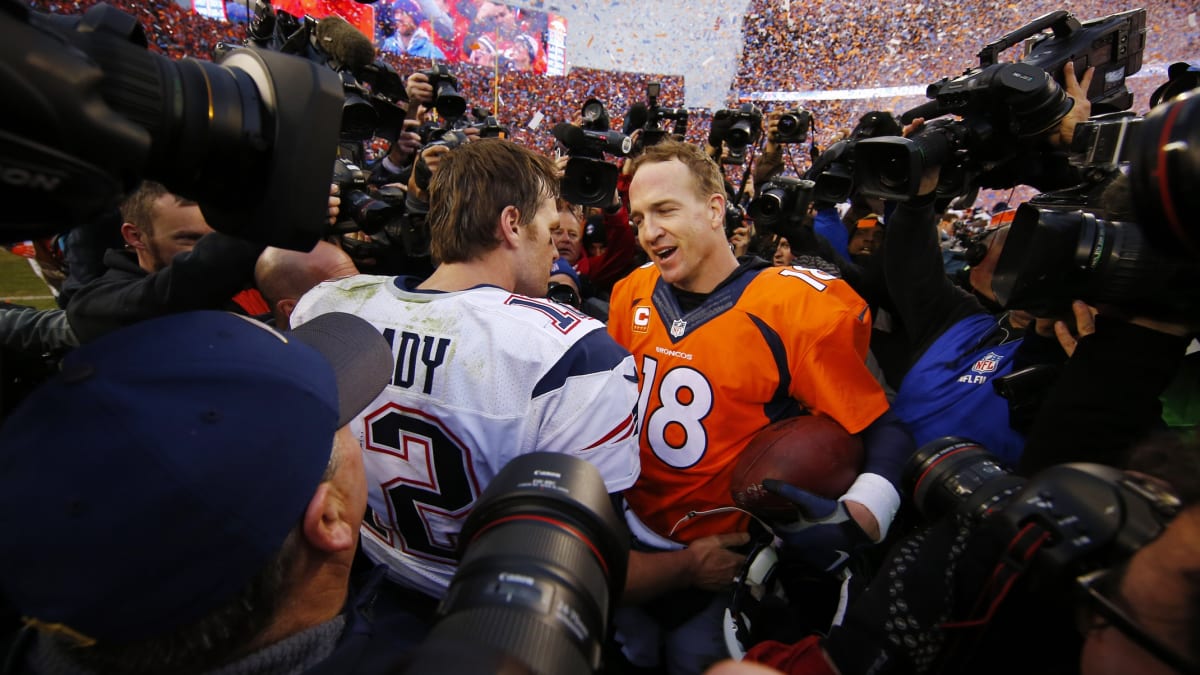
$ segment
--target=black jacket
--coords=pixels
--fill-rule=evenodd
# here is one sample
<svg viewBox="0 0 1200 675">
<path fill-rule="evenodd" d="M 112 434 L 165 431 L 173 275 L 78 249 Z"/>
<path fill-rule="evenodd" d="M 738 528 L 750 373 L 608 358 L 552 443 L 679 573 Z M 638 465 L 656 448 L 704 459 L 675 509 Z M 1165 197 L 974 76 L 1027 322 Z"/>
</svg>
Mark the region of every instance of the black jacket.
<svg viewBox="0 0 1200 675">
<path fill-rule="evenodd" d="M 109 249 L 104 255 L 105 273 L 76 292 L 67 309 L 68 322 L 81 343 L 86 343 L 104 334 L 140 321 L 177 312 L 222 309 L 246 313 L 230 299 L 253 281 L 253 270 L 262 246 L 221 233 L 212 233 L 203 237 L 191 251 L 177 255 L 168 267 L 154 273 L 148 273 L 138 266 L 136 258 L 131 252 Z"/>
</svg>

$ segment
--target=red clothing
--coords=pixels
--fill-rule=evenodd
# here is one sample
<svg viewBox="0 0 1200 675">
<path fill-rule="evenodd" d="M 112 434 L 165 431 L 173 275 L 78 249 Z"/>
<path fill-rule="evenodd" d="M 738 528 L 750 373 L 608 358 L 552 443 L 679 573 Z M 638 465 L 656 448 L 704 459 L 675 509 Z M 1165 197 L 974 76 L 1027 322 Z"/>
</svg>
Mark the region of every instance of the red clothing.
<svg viewBox="0 0 1200 675">
<path fill-rule="evenodd" d="M 604 220 L 606 235 L 606 247 L 604 252 L 597 256 L 586 256 L 580 259 L 575 266 L 577 272 L 582 276 L 586 276 L 599 290 L 608 291 L 613 285 L 627 274 L 633 265 L 636 242 L 634 233 L 629 221 L 628 209 L 622 204 L 621 208 L 614 214 L 605 213 Z"/>
<path fill-rule="evenodd" d="M 768 641 L 757 644 L 746 653 L 745 660 L 764 664 L 791 675 L 839 675 L 837 669 L 832 666 L 821 648 L 819 636 L 814 635 L 805 638 L 795 644 L 787 645 L 774 641 Z"/>
</svg>

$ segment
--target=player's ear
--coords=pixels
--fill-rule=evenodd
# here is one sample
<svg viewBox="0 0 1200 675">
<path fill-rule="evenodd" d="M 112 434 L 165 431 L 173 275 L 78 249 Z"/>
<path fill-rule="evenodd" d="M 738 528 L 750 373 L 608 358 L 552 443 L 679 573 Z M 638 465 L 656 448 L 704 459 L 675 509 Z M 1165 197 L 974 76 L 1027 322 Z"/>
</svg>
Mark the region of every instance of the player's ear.
<svg viewBox="0 0 1200 675">
<path fill-rule="evenodd" d="M 713 193 L 708 198 L 706 205 L 710 212 L 710 219 L 715 228 L 724 229 L 726 199 L 723 194 Z"/>
<path fill-rule="evenodd" d="M 502 211 L 498 220 L 498 225 L 500 232 L 500 239 L 510 245 L 515 246 L 522 237 L 520 212 L 515 205 L 508 205 Z"/>
</svg>

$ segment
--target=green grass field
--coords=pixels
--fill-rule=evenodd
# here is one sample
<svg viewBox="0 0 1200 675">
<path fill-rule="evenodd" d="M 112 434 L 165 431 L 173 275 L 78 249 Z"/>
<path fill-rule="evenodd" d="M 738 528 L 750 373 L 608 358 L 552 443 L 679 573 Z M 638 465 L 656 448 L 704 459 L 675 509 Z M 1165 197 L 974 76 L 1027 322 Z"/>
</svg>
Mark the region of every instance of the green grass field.
<svg viewBox="0 0 1200 675">
<path fill-rule="evenodd" d="M 57 307 L 49 287 L 35 274 L 28 259 L 13 254 L 0 248 L 0 300 L 45 309 Z"/>
</svg>

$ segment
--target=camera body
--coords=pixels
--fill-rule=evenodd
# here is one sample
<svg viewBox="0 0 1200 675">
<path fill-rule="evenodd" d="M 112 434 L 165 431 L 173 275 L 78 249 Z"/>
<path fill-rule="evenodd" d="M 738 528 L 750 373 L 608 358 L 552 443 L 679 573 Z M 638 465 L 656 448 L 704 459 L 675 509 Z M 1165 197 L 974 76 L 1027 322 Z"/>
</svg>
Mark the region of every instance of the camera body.
<svg viewBox="0 0 1200 675">
<path fill-rule="evenodd" d="M 728 150 L 727 154 L 722 154 L 721 163 L 736 165 L 744 164 L 748 146 L 758 140 L 762 130 L 763 115 L 760 109 L 750 103 L 744 103 L 735 109 L 724 109 L 717 111 L 714 115 L 714 123 L 719 119 L 732 119 L 731 126 L 724 136 L 723 141 Z"/>
<path fill-rule="evenodd" d="M 344 99 L 342 112 L 341 139 L 344 143 L 360 143 L 378 136 L 394 142 L 402 129 L 406 113 L 401 104 L 407 97 L 403 80 L 390 65 L 373 59 L 373 50 L 368 40 L 336 15 L 317 20 L 309 16 L 298 17 L 272 7 L 269 0 L 256 0 L 246 42 L 261 48 L 302 57 L 333 70 L 342 81 Z M 230 48 L 226 45 L 219 45 L 218 52 Z"/>
<path fill-rule="evenodd" d="M 466 110 L 466 99 L 458 93 L 459 81 L 444 64 L 435 64 L 428 70 L 422 72 L 428 79 L 433 91 L 433 106 L 439 116 L 449 119 L 456 119 L 462 117 Z"/>
<path fill-rule="evenodd" d="M 798 107 L 781 114 L 776 124 L 777 131 L 770 140 L 777 144 L 789 144 L 800 143 L 804 141 L 811 126 L 812 118 L 810 111 Z"/>
<path fill-rule="evenodd" d="M 402 193 L 398 195 L 383 190 L 371 191 L 369 187 L 370 171 L 361 168 L 350 160 L 343 158 L 335 160 L 332 182 L 338 186 L 338 192 L 342 205 L 339 209 L 340 214 L 348 216 L 352 225 L 348 227 L 343 224 L 335 225 L 335 232 L 340 233 L 357 230 L 361 230 L 370 236 L 390 228 L 393 232 L 405 218 L 404 198 Z"/>
<path fill-rule="evenodd" d="M 919 449 L 903 470 L 904 490 L 927 521 L 953 518 L 971 533 L 949 570 L 955 577 L 953 600 L 946 600 L 946 625 L 960 628 L 943 630 L 944 640 L 930 657 L 934 672 L 1010 672 L 1023 655 L 1009 654 L 1014 636 L 1024 636 L 1026 648 L 1038 650 L 1040 672 L 1069 672 L 1079 665 L 1080 638 L 1076 628 L 1079 577 L 1119 565 L 1160 535 L 1181 507 L 1181 501 L 1154 480 L 1104 465 L 1082 463 L 1054 465 L 1028 478 L 1013 476 L 983 447 L 967 439 L 948 437 L 932 441 Z"/>
<path fill-rule="evenodd" d="M 766 231 L 783 237 L 794 243 L 804 240 L 796 234 L 803 225 L 809 206 L 812 202 L 815 183 L 810 180 L 778 175 L 773 177 L 759 188 L 757 197 L 749 203 L 748 213 L 756 225 Z"/>
</svg>

